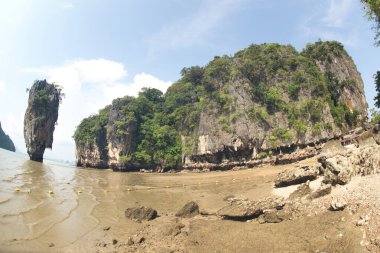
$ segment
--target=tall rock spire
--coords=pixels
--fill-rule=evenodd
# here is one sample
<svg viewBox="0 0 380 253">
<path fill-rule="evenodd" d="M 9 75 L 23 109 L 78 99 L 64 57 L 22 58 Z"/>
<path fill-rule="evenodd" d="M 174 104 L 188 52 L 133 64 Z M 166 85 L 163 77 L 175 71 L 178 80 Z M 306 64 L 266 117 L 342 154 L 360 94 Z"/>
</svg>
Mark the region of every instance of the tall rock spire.
<svg viewBox="0 0 380 253">
<path fill-rule="evenodd" d="M 27 152 L 31 160 L 35 161 L 42 162 L 45 149 L 48 148 L 52 149 L 53 139 L 53 135 L 58 117 L 58 111 L 60 102 L 62 95 L 61 89 L 57 85 L 48 83 L 45 79 L 41 81 L 36 80 L 29 92 L 28 106 L 25 114 L 24 123 L 24 137 L 27 149 Z"/>
</svg>

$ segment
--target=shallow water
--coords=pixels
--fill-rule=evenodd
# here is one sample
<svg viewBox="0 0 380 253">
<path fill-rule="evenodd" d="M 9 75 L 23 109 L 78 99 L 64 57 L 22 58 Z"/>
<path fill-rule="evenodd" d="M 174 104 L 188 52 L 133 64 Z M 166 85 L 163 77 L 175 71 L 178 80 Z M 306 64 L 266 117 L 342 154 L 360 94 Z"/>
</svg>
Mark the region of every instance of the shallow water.
<svg viewBox="0 0 380 253">
<path fill-rule="evenodd" d="M 159 215 L 165 215 L 172 214 L 185 203 L 190 200 L 197 200 L 202 207 L 212 211 L 223 205 L 223 198 L 233 192 L 239 192 L 254 199 L 270 194 L 269 185 L 265 184 L 267 175 L 271 170 L 248 170 L 231 173 L 225 172 L 199 173 L 153 174 L 129 173 L 114 172 L 110 170 L 85 169 L 45 160 L 43 164 L 28 160 L 27 156 L 10 152 L 0 149 L 0 248 L 9 251 L 36 251 L 45 250 L 50 243 L 54 243 L 55 249 L 63 248 L 76 243 L 92 239 L 97 236 L 101 237 L 98 231 L 104 226 L 113 225 L 115 233 L 124 234 L 139 226 L 125 219 L 124 210 L 129 207 L 140 205 L 150 206 L 158 210 Z"/>
</svg>

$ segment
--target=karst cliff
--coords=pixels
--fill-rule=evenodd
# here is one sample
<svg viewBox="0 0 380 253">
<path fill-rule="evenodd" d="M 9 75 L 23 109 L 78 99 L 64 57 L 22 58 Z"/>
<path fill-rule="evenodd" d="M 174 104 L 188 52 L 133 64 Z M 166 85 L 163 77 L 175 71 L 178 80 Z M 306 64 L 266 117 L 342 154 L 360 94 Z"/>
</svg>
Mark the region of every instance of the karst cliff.
<svg viewBox="0 0 380 253">
<path fill-rule="evenodd" d="M 102 168 L 111 167 L 115 169 L 128 171 L 142 169 L 162 170 L 169 169 L 206 167 L 215 168 L 232 168 L 236 165 L 253 166 L 269 158 L 279 163 L 292 161 L 292 154 L 297 153 L 297 158 L 305 158 L 314 154 L 319 144 L 339 136 L 365 122 L 367 117 L 367 108 L 362 79 L 353 61 L 339 42 L 319 42 L 308 44 L 301 53 L 289 45 L 270 44 L 252 45 L 230 56 L 216 57 L 204 67 L 196 66 L 182 69 L 181 78 L 170 87 L 165 94 L 155 89 L 144 88 L 137 97 L 126 97 L 115 99 L 112 104 L 101 110 L 97 114 L 83 120 L 77 128 L 75 134 L 77 165 Z"/>
<path fill-rule="evenodd" d="M 57 123 L 59 106 L 62 96 L 61 88 L 57 85 L 48 83 L 45 79 L 41 81 L 37 80 L 30 89 L 29 92 L 28 106 L 25 113 L 24 122 L 24 137 L 28 154 L 31 160 L 42 162 L 45 149 L 48 148 L 52 149 L 53 139 L 53 135 L 56 123 Z"/>
<path fill-rule="evenodd" d="M 15 152 L 15 149 L 16 150 L 13 142 L 10 137 L 6 134 L 5 133 L 2 128 L 0 122 L 0 148 L 5 149 L 10 151 Z"/>
</svg>

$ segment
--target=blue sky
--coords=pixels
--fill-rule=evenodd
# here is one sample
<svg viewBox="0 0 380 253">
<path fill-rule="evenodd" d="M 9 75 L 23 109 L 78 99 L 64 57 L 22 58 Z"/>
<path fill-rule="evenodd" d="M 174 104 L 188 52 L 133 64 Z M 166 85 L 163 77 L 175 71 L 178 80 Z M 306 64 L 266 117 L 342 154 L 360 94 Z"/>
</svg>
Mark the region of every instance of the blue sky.
<svg viewBox="0 0 380 253">
<path fill-rule="evenodd" d="M 83 118 L 96 112 L 117 97 L 128 95 L 136 95 L 141 88 L 147 86 L 158 88 L 164 91 L 173 82 L 179 78 L 180 70 L 184 67 L 207 64 L 216 55 L 230 55 L 252 44 L 275 42 L 294 45 L 297 50 L 302 50 L 308 42 L 314 42 L 319 39 L 340 41 L 354 60 L 364 80 L 368 105 L 373 108 L 373 99 L 375 92 L 372 75 L 380 68 L 378 63 L 380 48 L 374 47 L 372 25 L 366 18 L 359 0 L 177 0 L 138 0 L 69 0 L 65 1 L 51 0 L 14 0 L 0 2 L 0 120 L 4 129 L 14 141 L 19 151 L 26 152 L 23 137 L 23 118 L 27 103 L 28 94 L 24 91 L 30 87 L 35 79 L 45 79 L 56 82 L 64 87 L 66 95 L 61 107 L 52 151 L 46 151 L 45 156 L 57 159 L 75 160 L 74 142 L 71 137 L 75 128 Z"/>
</svg>

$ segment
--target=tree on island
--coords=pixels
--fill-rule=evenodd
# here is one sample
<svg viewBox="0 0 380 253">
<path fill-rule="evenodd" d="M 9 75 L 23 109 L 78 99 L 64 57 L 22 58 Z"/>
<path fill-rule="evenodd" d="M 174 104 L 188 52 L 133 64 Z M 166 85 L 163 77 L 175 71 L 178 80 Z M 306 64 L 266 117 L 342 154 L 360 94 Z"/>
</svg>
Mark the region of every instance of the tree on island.
<svg viewBox="0 0 380 253">
<path fill-rule="evenodd" d="M 361 0 L 361 1 L 364 5 L 365 10 L 367 16 L 369 20 L 374 22 L 375 23 L 373 27 L 373 28 L 375 32 L 375 46 L 380 46 L 380 0 Z M 377 93 L 375 97 L 374 98 L 376 107 L 380 108 L 380 71 L 377 71 L 374 75 L 375 82 L 375 86 Z M 372 109 L 371 112 L 372 122 L 376 123 L 380 121 L 380 114 L 374 109 Z"/>
</svg>

